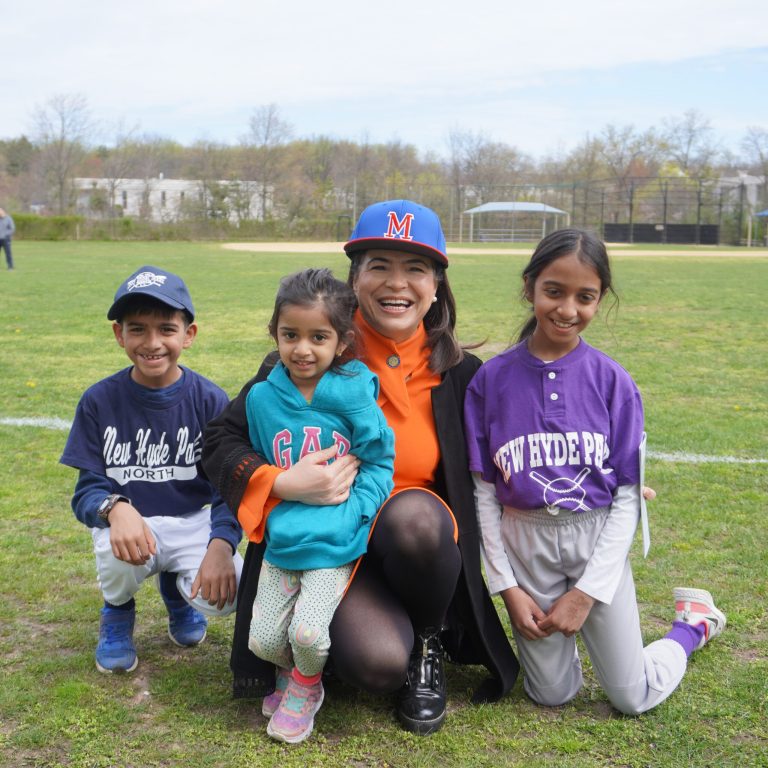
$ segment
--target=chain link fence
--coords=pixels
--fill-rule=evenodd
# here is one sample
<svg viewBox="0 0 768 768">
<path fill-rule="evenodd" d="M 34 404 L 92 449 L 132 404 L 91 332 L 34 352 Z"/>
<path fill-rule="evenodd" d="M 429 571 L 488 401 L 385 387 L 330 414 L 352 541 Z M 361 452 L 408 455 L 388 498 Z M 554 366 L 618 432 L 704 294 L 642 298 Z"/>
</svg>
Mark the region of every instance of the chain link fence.
<svg viewBox="0 0 768 768">
<path fill-rule="evenodd" d="M 629 177 L 624 179 L 555 184 L 525 184 L 488 187 L 400 184 L 348 196 L 345 201 L 352 212 L 344 221 L 353 221 L 366 205 L 378 200 L 407 197 L 430 207 L 439 212 L 448 241 L 465 242 L 470 239 L 469 216 L 464 212 L 485 202 L 540 202 L 565 212 L 570 225 L 593 230 L 611 242 L 674 243 L 719 245 L 768 245 L 768 222 L 753 215 L 768 205 L 768 190 L 765 184 L 747 184 L 736 180 L 665 177 Z M 503 213 L 476 214 L 472 234 L 474 240 L 535 241 L 556 224 L 553 219 L 543 224 L 541 216 Z M 556 226 L 564 226 L 560 218 Z"/>
</svg>

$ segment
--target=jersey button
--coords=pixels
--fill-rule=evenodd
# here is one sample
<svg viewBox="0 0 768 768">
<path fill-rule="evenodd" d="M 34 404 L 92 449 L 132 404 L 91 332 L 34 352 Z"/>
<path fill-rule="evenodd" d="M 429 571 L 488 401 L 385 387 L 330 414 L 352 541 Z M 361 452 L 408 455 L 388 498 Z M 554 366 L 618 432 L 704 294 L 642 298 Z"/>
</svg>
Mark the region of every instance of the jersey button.
<svg viewBox="0 0 768 768">
<path fill-rule="evenodd" d="M 550 393 L 550 398 L 553 402 L 554 401 L 558 400 L 558 396 L 559 397 L 557 393 L 552 393 L 551 395 Z"/>
<path fill-rule="evenodd" d="M 548 373 L 548 377 L 550 380 L 554 380 L 556 377 L 556 373 L 552 371 Z"/>
</svg>

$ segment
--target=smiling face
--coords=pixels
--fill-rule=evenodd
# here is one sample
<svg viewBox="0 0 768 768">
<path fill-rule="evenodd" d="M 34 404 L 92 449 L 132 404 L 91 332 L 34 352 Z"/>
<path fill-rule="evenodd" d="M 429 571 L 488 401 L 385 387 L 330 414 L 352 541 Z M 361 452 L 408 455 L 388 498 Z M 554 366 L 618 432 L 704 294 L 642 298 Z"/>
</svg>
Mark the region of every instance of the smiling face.
<svg viewBox="0 0 768 768">
<path fill-rule="evenodd" d="M 124 316 L 121 322 L 113 322 L 113 331 L 119 344 L 126 352 L 134 367 L 131 373 L 131 378 L 141 385 L 155 389 L 166 387 L 178 380 L 181 375 L 178 360 L 183 349 L 190 347 L 196 335 L 197 327 L 195 323 L 187 324 L 181 311 L 176 311 L 168 314 L 156 312 L 129 313 Z"/>
<path fill-rule="evenodd" d="M 570 253 L 553 261 L 539 273 L 532 286 L 529 277 L 524 289 L 527 299 L 532 302 L 537 324 L 528 344 L 531 354 L 543 360 L 549 361 L 558 359 L 574 349 L 579 344 L 579 335 L 589 324 L 596 313 L 603 293 L 600 277 L 594 267 L 580 259 L 576 253 Z"/>
<path fill-rule="evenodd" d="M 288 371 L 291 379 L 307 401 L 310 401 L 318 382 L 322 376 L 331 366 L 336 356 L 344 351 L 346 344 L 340 340 L 321 305 L 304 306 L 285 304 L 280 311 L 276 331 L 276 340 L 281 361 Z"/>
<path fill-rule="evenodd" d="M 432 305 L 438 286 L 433 263 L 429 257 L 403 251 L 372 249 L 364 254 L 354 278 L 353 288 L 357 296 L 360 310 L 368 323 L 382 335 L 396 342 L 403 342 L 412 336 Z"/>
</svg>

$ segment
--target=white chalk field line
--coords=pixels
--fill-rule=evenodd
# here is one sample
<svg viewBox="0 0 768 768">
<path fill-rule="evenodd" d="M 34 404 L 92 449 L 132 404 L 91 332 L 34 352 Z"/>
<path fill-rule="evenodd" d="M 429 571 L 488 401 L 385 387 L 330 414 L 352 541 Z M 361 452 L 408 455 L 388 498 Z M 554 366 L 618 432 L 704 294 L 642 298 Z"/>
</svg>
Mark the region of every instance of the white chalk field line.
<svg viewBox="0 0 768 768">
<path fill-rule="evenodd" d="M 651 458 L 671 463 L 691 463 L 695 464 L 706 463 L 749 464 L 768 464 L 768 459 L 751 458 L 747 458 L 731 456 L 715 456 L 683 452 L 660 452 L 649 450 L 646 455 Z"/>
<path fill-rule="evenodd" d="M 768 459 L 758 458 L 749 458 L 730 456 L 716 456 L 684 452 L 663 452 L 650 450 L 646 453 L 649 458 L 671 463 L 685 463 L 698 464 L 709 463 L 742 464 L 750 465 L 755 464 L 768 464 Z M 30 417 L 0 417 L 0 426 L 32 427 L 63 431 L 68 431 L 71 426 L 71 421 L 58 418 Z"/>
<path fill-rule="evenodd" d="M 72 421 L 56 418 L 32 417 L 21 418 L 6 417 L 0 417 L 0 425 L 7 426 L 30 427 L 34 427 L 54 430 L 67 431 L 71 428 Z"/>
</svg>

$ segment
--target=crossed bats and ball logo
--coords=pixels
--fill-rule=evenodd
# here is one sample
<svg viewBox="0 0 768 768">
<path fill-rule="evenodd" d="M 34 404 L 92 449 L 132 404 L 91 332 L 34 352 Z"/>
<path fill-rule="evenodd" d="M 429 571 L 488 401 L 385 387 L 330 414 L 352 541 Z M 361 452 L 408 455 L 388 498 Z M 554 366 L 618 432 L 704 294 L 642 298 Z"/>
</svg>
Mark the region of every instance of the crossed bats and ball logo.
<svg viewBox="0 0 768 768">
<path fill-rule="evenodd" d="M 575 479 L 563 477 L 548 479 L 535 471 L 530 472 L 529 476 L 536 482 L 543 487 L 543 498 L 547 509 L 555 514 L 559 508 L 566 509 L 570 511 L 587 511 L 591 509 L 583 503 L 587 492 L 582 486 L 583 481 L 590 473 L 590 469 L 584 466 Z"/>
</svg>

